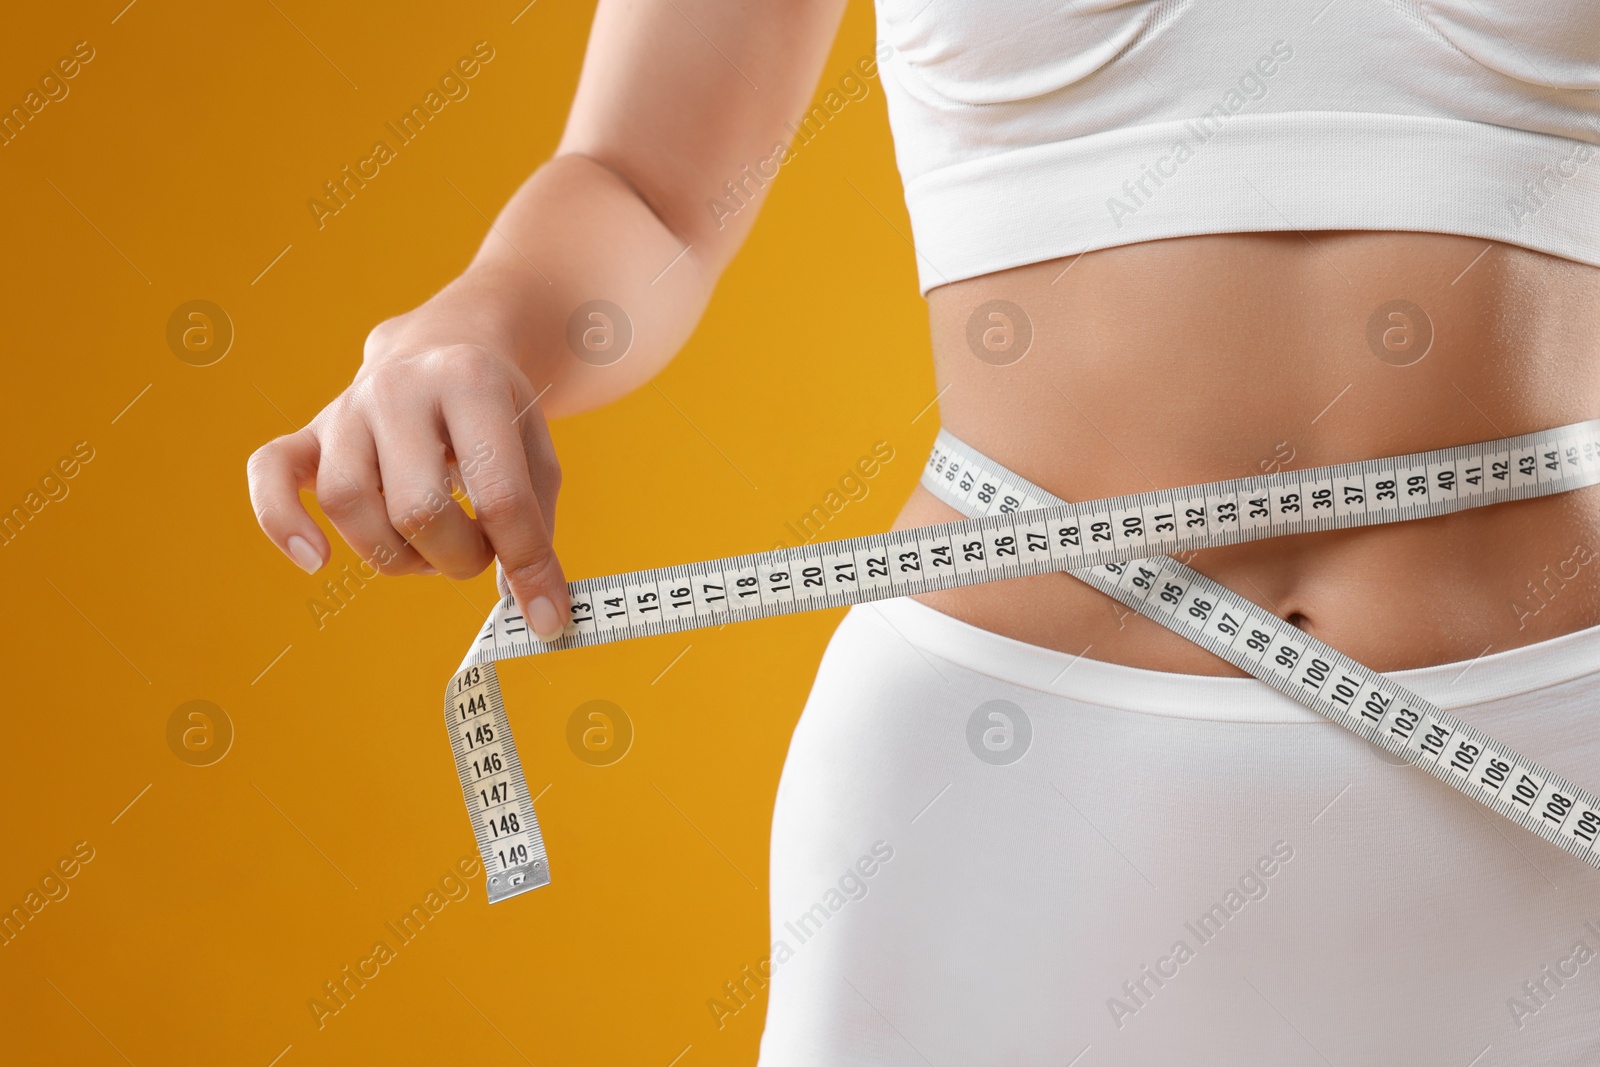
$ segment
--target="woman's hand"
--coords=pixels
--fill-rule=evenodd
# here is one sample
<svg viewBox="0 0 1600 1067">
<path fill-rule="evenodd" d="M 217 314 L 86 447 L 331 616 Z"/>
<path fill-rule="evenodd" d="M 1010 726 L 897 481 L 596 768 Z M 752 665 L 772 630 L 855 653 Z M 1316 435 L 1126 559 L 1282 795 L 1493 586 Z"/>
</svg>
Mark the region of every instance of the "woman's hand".
<svg viewBox="0 0 1600 1067">
<path fill-rule="evenodd" d="M 552 641 L 564 627 L 570 606 L 565 578 L 553 551 L 552 536 L 560 470 L 534 387 L 512 357 L 510 337 L 492 325 L 506 316 L 460 281 L 418 309 L 380 324 L 368 337 L 363 365 L 352 384 L 300 431 L 273 440 L 252 454 L 248 467 L 250 493 L 257 519 L 268 537 L 300 567 L 314 573 L 330 559 L 329 541 L 301 503 L 299 490 L 314 488 L 319 505 L 342 537 L 365 560 L 383 574 L 442 573 L 457 580 L 475 576 L 498 556 L 506 583 L 534 634 Z M 470 517 L 451 493 L 463 489 L 475 513 Z"/>
<path fill-rule="evenodd" d="M 643 385 L 665 366 L 693 331 L 717 278 L 748 232 L 769 179 L 750 170 L 787 144 L 804 112 L 844 7 L 842 0 L 788 0 L 763 8 L 761 17 L 717 0 L 600 0 L 572 112 L 555 155 L 523 184 L 494 221 L 469 270 L 424 306 L 380 325 L 368 338 L 363 366 L 351 385 L 303 429 L 258 449 L 248 464 L 251 498 L 262 529 L 297 564 L 314 573 L 330 558 L 329 542 L 300 502 L 299 490 L 314 488 L 324 512 L 357 553 L 386 575 L 436 571 L 466 579 L 498 556 L 507 586 L 535 634 L 549 639 L 561 631 L 571 610 L 565 580 L 550 543 L 559 472 L 539 403 L 558 416 L 594 409 Z M 615 359 L 598 363 L 571 350 L 571 323 L 588 301 L 614 303 L 628 319 L 632 345 Z M 459 487 L 471 498 L 473 518 L 450 495 Z M 728 195 L 719 212 L 708 197 Z M 744 72 L 760 71 L 760 91 Z"/>
</svg>

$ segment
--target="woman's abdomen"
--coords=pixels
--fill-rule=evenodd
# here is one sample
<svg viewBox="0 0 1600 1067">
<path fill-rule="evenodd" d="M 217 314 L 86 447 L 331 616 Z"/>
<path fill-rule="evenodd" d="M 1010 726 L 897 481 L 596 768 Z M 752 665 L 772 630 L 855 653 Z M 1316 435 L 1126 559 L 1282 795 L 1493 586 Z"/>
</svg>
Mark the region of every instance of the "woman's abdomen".
<svg viewBox="0 0 1600 1067">
<path fill-rule="evenodd" d="M 1317 232 L 1211 235 L 1131 245 L 1006 271 L 934 289 L 929 297 L 941 421 L 954 434 L 1060 497 L 1075 500 L 1405 453 L 1513 435 L 1600 416 L 1600 269 L 1481 239 L 1418 233 Z M 1297 536 L 1201 551 L 1191 565 L 1376 670 L 1394 670 L 1472 658 L 1600 624 L 1600 488 L 1399 524 Z M 1237 674 L 1236 669 L 1070 577 L 1055 574 L 921 595 L 931 607 L 1005 636 L 1117 663 L 1186 673 Z M 919 488 L 904 508 L 896 528 L 953 519 L 954 513 Z"/>
</svg>

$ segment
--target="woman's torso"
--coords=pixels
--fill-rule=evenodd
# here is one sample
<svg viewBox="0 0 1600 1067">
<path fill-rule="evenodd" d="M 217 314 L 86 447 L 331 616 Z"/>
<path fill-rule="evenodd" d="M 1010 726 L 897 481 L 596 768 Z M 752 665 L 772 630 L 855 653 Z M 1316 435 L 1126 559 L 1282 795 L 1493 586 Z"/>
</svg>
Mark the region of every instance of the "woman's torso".
<svg viewBox="0 0 1600 1067">
<path fill-rule="evenodd" d="M 1481 238 L 1405 232 L 1288 232 L 1177 237 L 1097 250 L 937 286 L 929 294 L 940 420 L 952 433 L 1060 497 L 1077 500 L 1430 449 L 1512 435 L 1600 416 L 1600 268 Z M 1203 550 L 1189 564 L 1381 672 L 1463 660 L 1600 624 L 1600 491 L 1589 489 L 1386 526 L 1313 534 Z M 1068 576 L 1055 574 L 925 594 L 917 598 L 942 612 L 1022 641 L 1132 666 L 1189 673 L 1238 675 L 1233 667 Z M 950 520 L 956 514 L 918 487 L 901 511 L 896 528 Z"/>
</svg>

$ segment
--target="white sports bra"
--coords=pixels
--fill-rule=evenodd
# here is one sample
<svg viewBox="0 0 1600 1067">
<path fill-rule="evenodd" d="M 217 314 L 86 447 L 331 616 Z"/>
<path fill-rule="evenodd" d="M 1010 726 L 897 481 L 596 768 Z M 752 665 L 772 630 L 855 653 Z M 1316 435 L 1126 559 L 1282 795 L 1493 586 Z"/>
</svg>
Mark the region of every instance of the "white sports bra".
<svg viewBox="0 0 1600 1067">
<path fill-rule="evenodd" d="M 1205 233 L 1334 229 L 1425 231 L 1489 238 L 1600 266 L 1600 0 L 876 0 L 881 74 L 914 233 L 921 290 L 1007 268 L 1120 244 Z"/>
</svg>

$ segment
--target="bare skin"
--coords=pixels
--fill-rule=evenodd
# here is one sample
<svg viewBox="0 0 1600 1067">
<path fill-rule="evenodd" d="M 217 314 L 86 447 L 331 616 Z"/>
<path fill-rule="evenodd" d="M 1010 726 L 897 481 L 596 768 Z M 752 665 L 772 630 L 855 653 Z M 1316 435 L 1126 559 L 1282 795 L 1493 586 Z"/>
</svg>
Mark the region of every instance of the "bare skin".
<svg viewBox="0 0 1600 1067">
<path fill-rule="evenodd" d="M 1418 233 L 1315 232 L 1202 236 L 1123 246 L 938 287 L 929 293 L 942 424 L 977 448 L 1061 497 L 1077 500 L 1435 448 L 1527 432 L 1600 415 L 1600 269 L 1481 239 Z M 1600 624 L 1600 566 L 1580 564 L 1591 553 L 1600 564 L 1600 490 L 1588 489 L 1413 522 L 1268 540 L 1199 552 L 1189 564 L 1366 665 L 1383 671 L 1465 660 Z M 1239 675 L 1239 670 L 1073 578 L 1048 575 L 920 595 L 941 612 L 1020 640 L 1126 665 L 1196 674 Z M 1032 348 L 1016 363 L 1000 366 L 977 357 L 969 346 L 967 321 L 977 307 L 997 298 L 1013 302 L 1032 320 Z M 1378 358 L 1367 339 L 1368 320 L 1379 306 L 1398 296 L 1421 306 L 1433 328 L 1428 354 L 1406 367 Z M 919 487 L 898 517 L 896 528 L 947 521 L 958 515 Z M 1425 323 L 1413 335 L 1390 334 L 1389 361 L 1411 360 Z"/>
<path fill-rule="evenodd" d="M 309 489 L 350 547 L 385 573 L 474 576 L 498 558 L 508 588 L 539 635 L 559 633 L 570 606 L 552 541 L 560 471 L 544 419 L 596 408 L 648 382 L 688 338 L 758 211 L 717 220 L 704 207 L 748 166 L 769 158 L 807 106 L 842 11 L 842 0 L 781 0 L 752 13 L 714 0 L 600 0 L 577 95 L 558 152 L 513 195 L 466 272 L 423 305 L 374 328 L 353 383 L 302 430 L 264 445 L 249 461 L 251 498 L 262 529 L 293 561 L 314 572 L 330 559 L 330 543 L 299 497 Z M 1313 233 L 1199 236 L 1109 249 L 942 286 L 929 295 L 943 422 L 956 433 L 1057 494 L 1076 499 L 1259 473 L 1262 460 L 1307 466 L 1467 442 L 1600 415 L 1600 270 L 1522 250 L 1485 241 L 1426 234 Z M 1205 551 L 1193 565 L 1381 671 L 1471 657 L 1600 623 L 1600 567 L 1586 568 L 1545 605 L 1526 590 L 1584 545 L 1600 553 L 1600 492 L 1589 490 L 1398 526 L 1306 536 Z M 1111 661 L 1170 671 L 1234 675 L 1235 669 L 1065 576 L 1053 575 L 924 596 L 935 608 L 1010 637 Z M 1420 304 L 1434 324 L 1430 353 L 1409 368 L 1385 364 L 1366 345 L 1366 322 L 1377 305 L 1399 296 Z M 1024 307 L 1035 334 L 1029 354 L 1009 367 L 980 361 L 967 346 L 968 317 L 991 298 Z M 619 328 L 580 309 L 598 299 L 620 306 L 633 335 L 626 358 L 610 363 L 571 340 Z M 954 515 L 918 490 L 896 525 L 942 522 Z M 450 497 L 456 487 L 471 495 L 472 515 Z"/>
<path fill-rule="evenodd" d="M 512 196 L 466 271 L 423 305 L 373 328 L 355 381 L 303 429 L 270 442 L 252 455 L 248 468 L 252 506 L 265 533 L 291 559 L 313 573 L 328 563 L 331 546 L 298 494 L 313 488 L 325 514 L 354 550 L 386 575 L 442 572 L 456 579 L 472 577 L 498 558 L 504 581 L 537 635 L 558 635 L 570 612 L 566 581 L 551 544 L 560 474 L 544 418 L 596 408 L 646 383 L 669 361 L 693 330 L 720 275 L 754 222 L 755 209 L 718 221 L 704 206 L 748 165 L 768 159 L 806 107 L 843 11 L 843 0 L 783 0 L 753 11 L 711 0 L 602 0 L 598 7 L 576 96 L 557 153 Z M 604 365 L 569 344 L 569 326 L 584 304 L 603 299 L 623 308 L 633 336 L 626 358 Z M 579 317 L 579 329 L 614 330 L 619 323 Z M 474 505 L 470 516 L 450 495 L 463 487 Z M 760 75 L 756 89 L 742 71 Z"/>
</svg>

